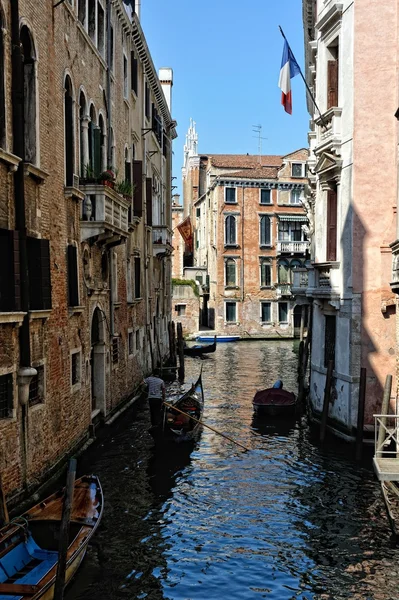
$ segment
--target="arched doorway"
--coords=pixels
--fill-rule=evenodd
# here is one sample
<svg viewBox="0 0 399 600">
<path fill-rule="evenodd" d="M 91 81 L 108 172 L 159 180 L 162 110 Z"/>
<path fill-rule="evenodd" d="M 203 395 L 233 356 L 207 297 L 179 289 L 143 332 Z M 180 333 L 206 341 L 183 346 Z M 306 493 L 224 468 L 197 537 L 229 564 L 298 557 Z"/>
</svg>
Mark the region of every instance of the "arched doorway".
<svg viewBox="0 0 399 600">
<path fill-rule="evenodd" d="M 106 411 L 105 375 L 106 357 L 106 352 L 104 324 L 104 319 L 103 312 L 97 307 L 94 311 L 92 319 L 91 332 L 91 391 L 92 413 L 92 419 L 94 419 L 100 414 L 105 415 Z"/>
<path fill-rule="evenodd" d="M 293 316 L 294 320 L 294 337 L 300 337 L 301 318 L 302 314 L 302 306 L 298 305 L 297 304 L 294 308 L 294 312 Z"/>
</svg>

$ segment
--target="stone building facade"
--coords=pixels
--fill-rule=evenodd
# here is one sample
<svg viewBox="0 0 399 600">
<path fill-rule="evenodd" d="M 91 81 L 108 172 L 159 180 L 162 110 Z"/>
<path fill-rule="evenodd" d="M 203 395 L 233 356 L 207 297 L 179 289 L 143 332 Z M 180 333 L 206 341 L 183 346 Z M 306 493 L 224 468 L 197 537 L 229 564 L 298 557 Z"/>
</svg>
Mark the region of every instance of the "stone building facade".
<svg viewBox="0 0 399 600">
<path fill-rule="evenodd" d="M 367 368 L 366 407 L 366 426 L 373 426 L 373 414 L 380 411 L 385 378 L 395 372 L 395 300 L 390 288 L 392 259 L 390 244 L 395 238 L 397 191 L 397 154 L 398 132 L 394 114 L 398 107 L 398 87 L 390 82 L 398 80 L 397 1 L 383 0 L 377 3 L 367 0 L 322 1 L 304 0 L 303 8 L 307 81 L 314 92 L 320 113 L 308 99 L 311 118 L 309 171 L 310 186 L 306 201 L 311 212 L 312 230 L 311 256 L 312 260 L 307 295 L 313 305 L 310 400 L 316 414 L 322 410 L 327 365 L 331 359 L 334 365 L 332 399 L 329 411 L 331 425 L 342 434 L 351 437 L 357 424 L 357 415 L 360 369 Z"/>
<path fill-rule="evenodd" d="M 107 420 L 134 393 L 142 379 L 167 352 L 167 327 L 171 312 L 171 144 L 177 133 L 170 112 L 172 69 L 156 73 L 133 1 L 66 0 L 62 3 L 0 0 L 0 239 L 2 259 L 0 267 L 0 467 L 4 490 L 11 503 L 46 477 L 50 470 L 85 440 L 98 423 Z"/>
<path fill-rule="evenodd" d="M 307 149 L 302 149 L 285 156 L 266 156 L 198 154 L 195 126 L 192 122 L 187 137 L 183 175 L 183 218 L 191 220 L 193 252 L 185 252 L 181 276 L 198 282 L 202 288 L 198 327 L 206 327 L 220 334 L 230 334 L 245 337 L 293 337 L 296 327 L 299 332 L 302 309 L 297 305 L 291 290 L 294 270 L 305 266 L 309 244 L 304 231 L 307 221 L 301 198 L 307 180 L 306 173 Z"/>
</svg>

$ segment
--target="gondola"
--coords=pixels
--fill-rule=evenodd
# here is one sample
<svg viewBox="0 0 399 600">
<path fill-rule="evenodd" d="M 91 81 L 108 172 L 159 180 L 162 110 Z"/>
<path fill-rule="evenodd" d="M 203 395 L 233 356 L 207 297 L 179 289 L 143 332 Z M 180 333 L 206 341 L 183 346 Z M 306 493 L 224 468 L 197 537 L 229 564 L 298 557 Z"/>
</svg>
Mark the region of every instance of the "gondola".
<svg viewBox="0 0 399 600">
<path fill-rule="evenodd" d="M 256 392 L 253 401 L 253 406 L 255 413 L 259 416 L 268 416 L 295 417 L 297 410 L 297 398 L 294 393 L 282 389 L 282 382 L 278 381 L 273 388 L 269 388 Z"/>
<path fill-rule="evenodd" d="M 0 530 L 0 600 L 52 600 L 54 596 L 54 588 L 58 563 L 59 537 L 60 533 L 64 490 L 61 489 L 20 516 L 14 519 Z M 103 496 L 100 482 L 96 476 L 85 476 L 75 481 L 73 503 L 71 515 L 67 556 L 65 582 L 68 583 L 74 575 L 84 557 L 89 543 L 100 522 L 103 509 Z"/>
<path fill-rule="evenodd" d="M 381 489 L 390 525 L 393 536 L 397 541 L 399 533 L 399 491 L 398 482 L 392 481 L 386 480 L 388 481 L 380 481 Z"/>
<path fill-rule="evenodd" d="M 184 355 L 193 357 L 202 356 L 201 355 L 215 352 L 216 348 L 216 335 L 212 344 L 204 345 L 184 346 Z"/>
<path fill-rule="evenodd" d="M 197 422 L 200 421 L 203 413 L 204 399 L 202 380 L 202 373 L 190 389 L 181 396 L 176 399 L 168 400 L 164 410 L 163 418 L 160 426 L 151 429 L 151 433 L 156 441 L 161 442 L 189 442 L 197 439 L 201 430 L 201 424 Z M 194 416 L 194 419 L 189 418 Z"/>
</svg>

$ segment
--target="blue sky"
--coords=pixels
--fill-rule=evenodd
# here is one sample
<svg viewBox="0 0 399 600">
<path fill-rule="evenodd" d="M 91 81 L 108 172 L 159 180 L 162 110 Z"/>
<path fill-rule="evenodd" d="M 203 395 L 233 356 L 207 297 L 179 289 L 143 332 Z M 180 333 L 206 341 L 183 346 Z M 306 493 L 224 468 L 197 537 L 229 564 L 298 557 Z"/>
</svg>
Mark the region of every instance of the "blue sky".
<svg viewBox="0 0 399 600">
<path fill-rule="evenodd" d="M 293 96 L 293 115 L 286 114 L 280 103 L 280 91 L 277 84 L 280 70 L 283 42 L 278 26 L 282 27 L 301 68 L 304 64 L 302 0 L 249 0 L 241 2 L 237 0 L 216 0 L 196 3 L 192 0 L 142 0 L 142 25 L 156 68 L 172 67 L 174 74 L 172 116 L 178 123 L 178 138 L 174 143 L 173 173 L 176 178 L 177 192 L 181 192 L 181 171 L 185 138 L 191 116 L 195 120 L 199 139 L 199 153 L 258 154 L 258 140 L 253 130 L 254 125 L 262 124 L 262 154 L 286 154 L 298 148 L 307 147 L 308 116 L 304 83 L 299 75 L 292 80 Z"/>
</svg>

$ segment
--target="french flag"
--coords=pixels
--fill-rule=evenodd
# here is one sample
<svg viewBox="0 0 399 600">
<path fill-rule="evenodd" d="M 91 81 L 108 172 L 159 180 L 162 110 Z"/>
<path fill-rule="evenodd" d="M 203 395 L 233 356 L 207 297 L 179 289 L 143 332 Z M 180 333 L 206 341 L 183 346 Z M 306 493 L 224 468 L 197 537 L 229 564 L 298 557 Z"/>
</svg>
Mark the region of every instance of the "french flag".
<svg viewBox="0 0 399 600">
<path fill-rule="evenodd" d="M 282 91 L 282 96 L 281 103 L 287 113 L 292 114 L 292 103 L 291 80 L 294 77 L 300 72 L 300 68 L 286 40 L 285 40 L 281 65 L 281 68 L 279 80 L 279 87 Z"/>
</svg>

